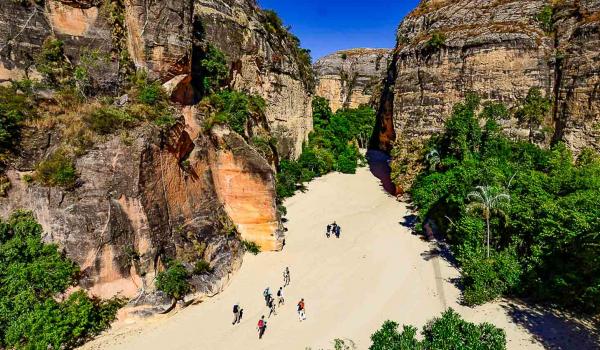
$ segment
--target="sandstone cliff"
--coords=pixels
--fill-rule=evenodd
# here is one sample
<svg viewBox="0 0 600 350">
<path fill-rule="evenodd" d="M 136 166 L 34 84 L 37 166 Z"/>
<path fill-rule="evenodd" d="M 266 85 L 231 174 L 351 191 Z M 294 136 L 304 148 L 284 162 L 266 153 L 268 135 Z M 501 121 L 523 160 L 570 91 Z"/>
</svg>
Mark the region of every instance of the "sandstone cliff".
<svg viewBox="0 0 600 350">
<path fill-rule="evenodd" d="M 173 0 L 157 2 L 131 0 L 49 0 L 44 2 L 5 1 L 0 16 L 0 84 L 25 78 L 40 79 L 38 56 L 47 38 L 57 38 L 63 43 L 66 60 L 74 65 L 84 61 L 91 51 L 103 62 L 89 67 L 89 93 L 117 97 L 115 105 L 128 104 L 128 95 L 118 96 L 134 71 L 145 70 L 151 79 L 158 79 L 170 93 L 177 123 L 168 129 L 142 124 L 125 132 L 95 138 L 74 160 L 78 181 L 72 188 L 49 187 L 29 181 L 35 166 L 64 145 L 74 124 L 81 123 L 80 111 L 67 111 L 59 117 L 28 122 L 16 151 L 0 164 L 11 183 L 6 198 L 0 197 L 0 216 L 6 216 L 14 209 L 32 210 L 47 234 L 46 240 L 57 243 L 83 270 L 81 285 L 102 298 L 120 295 L 142 303 L 160 304 L 160 293 L 154 293 L 154 277 L 164 266 L 164 259 L 179 259 L 192 271 L 195 261 L 209 261 L 213 273 L 194 275 L 192 282 L 197 292 L 210 294 L 220 291 L 231 273 L 241 265 L 241 239 L 257 242 L 264 251 L 281 249 L 282 231 L 277 207 L 272 159 L 268 161 L 241 136 L 225 126 L 205 127 L 207 114 L 196 106 L 195 82 L 197 54 L 209 43 L 225 51 L 230 70 L 227 83 L 231 88 L 262 96 L 266 102 L 266 131 L 278 140 L 275 157 L 297 156 L 312 126 L 310 103 L 312 84 L 311 71 L 293 37 L 272 26 L 254 0 L 214 1 Z M 45 108 L 61 110 L 60 93 L 50 90 L 40 92 Z"/>
<path fill-rule="evenodd" d="M 231 87 L 260 95 L 268 102 L 266 114 L 271 130 L 278 139 L 278 151 L 281 156 L 297 158 L 300 154 L 303 143 L 312 129 L 311 93 L 313 86 L 310 62 L 301 59 L 298 54 L 294 37 L 283 31 L 277 23 L 259 8 L 254 0 L 196 0 L 195 5 L 195 16 L 199 21 L 196 27 L 204 39 L 214 44 L 225 53 L 232 66 Z"/>
<path fill-rule="evenodd" d="M 576 152 L 584 147 L 600 148 L 600 136 L 598 126 L 600 120 L 598 90 L 600 65 L 598 43 L 600 35 L 600 0 L 569 1 L 489 1 L 485 0 L 465 1 L 425 0 L 400 25 L 397 34 L 397 46 L 394 52 L 381 99 L 377 124 L 372 146 L 389 151 L 396 137 L 404 144 L 427 137 L 441 130 L 445 118 L 449 116 L 453 104 L 461 100 L 469 92 L 476 92 L 485 100 L 502 101 L 511 108 L 520 103 L 531 87 L 538 87 L 554 100 L 554 111 L 537 131 L 536 140 L 545 144 L 558 140 L 565 140 Z M 513 120 L 503 122 L 504 127 L 516 138 L 527 132 Z M 542 12 L 551 10 L 554 14 L 544 19 Z"/>
<path fill-rule="evenodd" d="M 326 98 L 330 101 L 330 106 L 334 112 L 341 108 L 355 108 L 362 104 L 368 104 L 375 105 L 380 98 L 381 84 L 387 72 L 387 64 L 392 50 L 384 49 L 352 49 L 335 52 L 320 59 L 313 65 L 317 79 L 316 95 Z"/>
</svg>

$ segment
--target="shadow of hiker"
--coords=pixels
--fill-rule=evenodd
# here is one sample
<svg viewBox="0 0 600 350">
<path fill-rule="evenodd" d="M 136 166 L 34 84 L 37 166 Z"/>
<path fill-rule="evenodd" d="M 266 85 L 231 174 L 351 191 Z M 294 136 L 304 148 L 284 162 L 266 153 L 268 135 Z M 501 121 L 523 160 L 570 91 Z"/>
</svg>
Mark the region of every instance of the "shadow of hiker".
<svg viewBox="0 0 600 350">
<path fill-rule="evenodd" d="M 595 350 L 600 349 L 600 333 L 595 327 L 592 321 L 579 319 L 560 311 L 536 306 L 528 305 L 518 302 L 510 301 L 502 305 L 514 322 L 526 328 L 545 348 L 561 350 L 573 349 L 582 350 Z"/>
</svg>

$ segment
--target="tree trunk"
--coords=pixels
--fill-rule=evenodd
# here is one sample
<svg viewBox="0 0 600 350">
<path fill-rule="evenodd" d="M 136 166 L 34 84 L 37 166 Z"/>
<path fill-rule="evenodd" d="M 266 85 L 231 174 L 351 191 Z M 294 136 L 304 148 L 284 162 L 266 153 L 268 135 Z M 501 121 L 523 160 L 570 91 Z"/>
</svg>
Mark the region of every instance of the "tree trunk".
<svg viewBox="0 0 600 350">
<path fill-rule="evenodd" d="M 490 254 L 490 230 L 489 217 L 486 217 L 487 231 L 487 257 L 489 260 Z"/>
</svg>

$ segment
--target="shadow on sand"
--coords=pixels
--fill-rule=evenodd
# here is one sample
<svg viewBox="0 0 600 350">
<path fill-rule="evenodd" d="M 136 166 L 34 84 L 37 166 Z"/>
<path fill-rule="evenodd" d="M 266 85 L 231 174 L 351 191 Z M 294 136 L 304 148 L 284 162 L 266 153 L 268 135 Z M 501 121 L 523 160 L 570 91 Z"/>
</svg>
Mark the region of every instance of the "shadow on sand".
<svg viewBox="0 0 600 350">
<path fill-rule="evenodd" d="M 600 334 L 594 325 L 592 321 L 578 319 L 568 314 L 555 310 L 513 301 L 509 301 L 502 305 L 514 322 L 526 328 L 545 348 L 550 349 L 565 350 L 569 349 L 586 350 L 595 350 L 600 349 Z"/>
<path fill-rule="evenodd" d="M 396 187 L 393 183 L 391 179 L 391 169 L 389 165 L 390 156 L 383 152 L 379 150 L 369 149 L 366 154 L 367 159 L 369 167 L 371 173 L 381 181 L 382 188 L 388 193 L 393 196 L 397 195 L 396 194 Z"/>
</svg>

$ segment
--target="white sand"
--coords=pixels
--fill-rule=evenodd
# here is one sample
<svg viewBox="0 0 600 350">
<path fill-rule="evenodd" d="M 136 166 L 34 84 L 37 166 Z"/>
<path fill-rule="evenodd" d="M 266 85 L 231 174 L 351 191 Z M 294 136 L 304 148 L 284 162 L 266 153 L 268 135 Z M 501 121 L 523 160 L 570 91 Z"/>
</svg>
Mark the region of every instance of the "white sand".
<svg viewBox="0 0 600 350">
<path fill-rule="evenodd" d="M 363 167 L 355 175 L 331 174 L 310 183 L 307 192 L 298 194 L 286 202 L 289 220 L 286 246 L 283 252 L 246 255 L 241 269 L 224 292 L 198 305 L 191 306 L 170 315 L 109 332 L 83 347 L 89 349 L 143 349 L 147 350 L 206 349 L 331 349 L 333 338 L 351 338 L 359 349 L 367 349 L 370 344 L 369 337 L 388 318 L 402 324 L 412 324 L 419 328 L 448 307 L 452 307 L 470 321 L 479 322 L 487 321 L 506 329 L 509 349 L 533 349 L 542 348 L 526 330 L 513 323 L 500 304 L 490 304 L 474 309 L 458 306 L 459 290 L 448 280 L 458 276 L 458 271 L 441 258 L 424 259 L 433 246 L 413 235 L 400 223 L 408 212 L 404 205 L 382 191 L 376 179 Z M 274 291 L 282 285 L 282 271 L 286 265 L 290 267 L 292 284 L 285 289 L 286 304 L 268 322 L 268 328 L 263 340 L 257 339 L 256 324 L 261 315 L 269 315 L 261 293 L 267 285 Z M 334 220 L 342 227 L 341 239 L 325 238 L 324 227 Z M 232 327 L 232 305 L 239 301 L 245 311 L 242 323 Z M 307 321 L 299 322 L 295 305 L 302 298 L 306 299 Z"/>
</svg>

